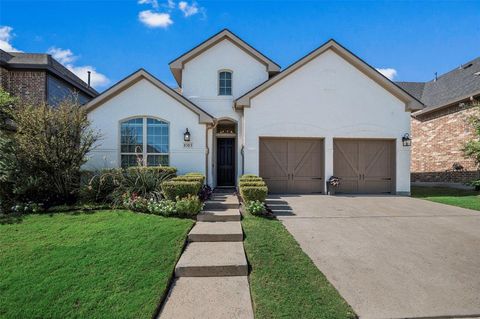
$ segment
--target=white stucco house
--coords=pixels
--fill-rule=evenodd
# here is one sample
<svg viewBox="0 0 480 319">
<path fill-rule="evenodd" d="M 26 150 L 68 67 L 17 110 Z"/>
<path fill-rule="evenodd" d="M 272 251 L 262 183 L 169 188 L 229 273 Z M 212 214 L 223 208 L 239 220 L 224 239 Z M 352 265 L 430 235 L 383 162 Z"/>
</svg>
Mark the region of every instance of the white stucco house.
<svg viewBox="0 0 480 319">
<path fill-rule="evenodd" d="M 335 41 L 330 40 L 283 70 L 274 62 L 228 30 L 223 30 L 168 64 L 180 88 L 173 90 L 142 68 L 116 84 L 86 105 L 93 128 L 101 131 L 103 138 L 85 166 L 90 169 L 135 165 L 139 157 L 148 165 L 168 165 L 177 167 L 180 173 L 193 171 L 205 173 L 209 184 L 214 187 L 235 186 L 239 175 L 250 173 L 262 175 L 273 193 L 325 193 L 327 180 L 333 175 L 342 178 L 338 192 L 355 193 L 383 193 L 406 194 L 410 193 L 410 147 L 403 144 L 401 139 L 410 132 L 410 112 L 424 108 L 420 102 Z"/>
</svg>

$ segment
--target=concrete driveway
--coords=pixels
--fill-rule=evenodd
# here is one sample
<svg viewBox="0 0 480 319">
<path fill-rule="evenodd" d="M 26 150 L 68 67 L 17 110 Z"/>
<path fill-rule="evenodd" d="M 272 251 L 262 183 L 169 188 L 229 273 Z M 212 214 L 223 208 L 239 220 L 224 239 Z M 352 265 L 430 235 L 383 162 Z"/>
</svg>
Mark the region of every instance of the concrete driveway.
<svg viewBox="0 0 480 319">
<path fill-rule="evenodd" d="M 405 197 L 383 196 L 355 196 L 289 195 L 269 197 L 268 204 L 305 251 L 361 318 L 472 317 L 480 317 L 480 212 Z"/>
</svg>

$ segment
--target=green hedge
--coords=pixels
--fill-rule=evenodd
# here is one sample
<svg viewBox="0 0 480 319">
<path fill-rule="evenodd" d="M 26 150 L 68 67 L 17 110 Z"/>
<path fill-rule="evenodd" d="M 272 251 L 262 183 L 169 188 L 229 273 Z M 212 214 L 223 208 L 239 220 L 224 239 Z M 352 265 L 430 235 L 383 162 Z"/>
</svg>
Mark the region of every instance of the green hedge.
<svg viewBox="0 0 480 319">
<path fill-rule="evenodd" d="M 137 171 L 148 172 L 152 172 L 161 174 L 166 173 L 171 174 L 176 177 L 177 169 L 178 168 L 167 166 L 134 166 L 126 168 L 126 172 L 133 172 Z"/>
<path fill-rule="evenodd" d="M 203 185 L 205 181 L 205 176 L 201 175 L 184 175 L 173 178 L 173 180 L 178 181 L 193 181 L 201 183 Z"/>
<path fill-rule="evenodd" d="M 199 172 L 189 172 L 191 173 L 186 173 L 185 176 L 204 176 L 204 174 Z"/>
<path fill-rule="evenodd" d="M 244 181 L 240 181 L 239 183 L 239 187 L 252 186 L 266 186 L 265 182 L 262 180 L 248 180 Z"/>
<path fill-rule="evenodd" d="M 189 195 L 193 196 L 198 194 L 201 188 L 202 184 L 198 181 L 187 181 L 172 180 L 163 182 L 161 186 L 163 195 L 166 199 L 175 200 L 178 196 L 180 199 L 186 197 Z"/>
<path fill-rule="evenodd" d="M 262 181 L 264 180 L 260 177 L 256 175 L 250 174 L 244 174 L 246 175 L 242 175 L 239 180 L 240 182 L 244 182 L 249 181 L 249 182 L 258 181 Z"/>
<path fill-rule="evenodd" d="M 252 201 L 256 201 L 265 202 L 268 192 L 268 188 L 265 186 L 243 186 L 241 187 L 240 188 L 240 194 L 243 200 L 246 202 Z"/>
</svg>

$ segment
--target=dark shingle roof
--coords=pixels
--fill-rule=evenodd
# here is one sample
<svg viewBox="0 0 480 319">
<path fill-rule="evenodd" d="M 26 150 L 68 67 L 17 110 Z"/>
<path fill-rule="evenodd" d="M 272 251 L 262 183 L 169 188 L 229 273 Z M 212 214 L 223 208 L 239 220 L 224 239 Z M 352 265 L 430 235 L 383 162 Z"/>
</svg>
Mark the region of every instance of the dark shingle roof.
<svg viewBox="0 0 480 319">
<path fill-rule="evenodd" d="M 412 95 L 417 99 L 422 101 L 422 95 L 424 90 L 425 84 L 424 82 L 394 82 L 398 85 L 403 89 Z"/>
<path fill-rule="evenodd" d="M 81 91 L 93 97 L 97 96 L 99 93 L 94 89 L 65 67 L 48 54 L 29 53 L 17 52 L 6 52 L 0 49 L 0 65 L 4 65 L 8 68 L 21 69 L 42 69 L 47 70 L 65 80 Z"/>
<path fill-rule="evenodd" d="M 472 96 L 480 95 L 480 57 L 479 57 L 451 71 L 440 76 L 435 80 L 427 82 L 397 82 L 398 85 L 422 101 L 427 107 L 416 114 L 424 114 L 451 104 L 457 102 L 464 100 Z"/>
</svg>

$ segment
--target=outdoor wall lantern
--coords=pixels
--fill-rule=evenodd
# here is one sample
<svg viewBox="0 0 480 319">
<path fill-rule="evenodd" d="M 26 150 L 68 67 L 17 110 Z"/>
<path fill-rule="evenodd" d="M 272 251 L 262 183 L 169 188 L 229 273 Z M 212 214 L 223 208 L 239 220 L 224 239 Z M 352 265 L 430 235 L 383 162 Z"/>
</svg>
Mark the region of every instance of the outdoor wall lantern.
<svg viewBox="0 0 480 319">
<path fill-rule="evenodd" d="M 186 142 L 190 142 L 191 138 L 191 135 L 188 129 L 189 128 L 187 128 L 184 134 L 184 141 Z"/>
<path fill-rule="evenodd" d="M 411 146 L 411 139 L 409 134 L 407 133 L 406 132 L 402 138 L 402 142 L 403 146 L 405 146 L 406 147 Z"/>
</svg>

